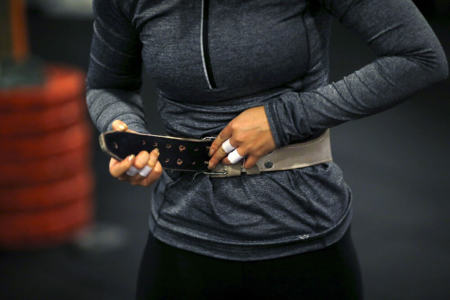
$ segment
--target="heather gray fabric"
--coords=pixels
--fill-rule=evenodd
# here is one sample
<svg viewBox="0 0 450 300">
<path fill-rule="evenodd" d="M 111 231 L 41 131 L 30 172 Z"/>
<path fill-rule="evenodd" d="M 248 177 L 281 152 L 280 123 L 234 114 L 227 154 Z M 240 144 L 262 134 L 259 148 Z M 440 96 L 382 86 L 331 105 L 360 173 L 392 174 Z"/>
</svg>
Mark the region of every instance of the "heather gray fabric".
<svg viewBox="0 0 450 300">
<path fill-rule="evenodd" d="M 111 129 L 112 120 L 120 119 L 128 123 L 130 128 L 140 132 L 148 132 L 139 92 L 142 68 L 148 72 L 158 88 L 158 110 L 169 135 L 198 138 L 217 135 L 224 126 L 246 108 L 264 105 L 277 147 L 309 139 L 338 124 L 380 112 L 400 102 L 416 91 L 447 76 L 448 67 L 441 45 L 423 17 L 410 0 L 324 0 L 320 1 L 292 0 L 230 0 L 160 1 L 138 0 L 96 0 L 94 31 L 88 79 L 87 103 L 92 119 L 100 131 Z M 250 260 L 274 258 L 323 248 L 339 240 L 351 222 L 351 190 L 345 182 L 340 168 L 333 162 L 311 167 L 226 178 L 210 178 L 203 174 L 164 172 L 160 180 L 149 188 L 151 211 L 149 219 L 150 229 L 157 238 L 173 246 L 216 257 L 235 260 Z M 359 34 L 379 57 L 372 63 L 334 83 L 328 84 L 328 45 L 330 33 L 330 20 L 332 15 Z"/>
</svg>

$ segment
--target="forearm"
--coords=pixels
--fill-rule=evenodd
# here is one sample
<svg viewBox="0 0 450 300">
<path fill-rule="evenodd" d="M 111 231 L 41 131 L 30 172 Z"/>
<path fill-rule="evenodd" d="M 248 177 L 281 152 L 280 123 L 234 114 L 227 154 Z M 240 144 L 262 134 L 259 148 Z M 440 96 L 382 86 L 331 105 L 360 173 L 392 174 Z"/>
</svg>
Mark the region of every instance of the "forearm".
<svg viewBox="0 0 450 300">
<path fill-rule="evenodd" d="M 142 133 L 148 133 L 148 131 L 143 110 L 142 100 L 138 91 L 131 91 L 116 89 L 88 89 L 87 94 L 87 105 L 90 116 L 97 129 L 101 132 L 112 130 L 112 122 L 118 118 L 127 124 L 129 129 Z"/>
<path fill-rule="evenodd" d="M 338 81 L 311 91 L 303 92 L 289 92 L 281 96 L 279 101 L 266 103 L 265 108 L 277 147 L 288 144 L 293 140 L 300 140 L 347 121 L 353 120 L 383 111 L 399 103 L 415 92 L 448 76 L 448 66 L 442 47 L 429 26 L 410 1 L 383 0 L 379 1 L 364 0 L 360 1 L 343 1 L 336 5 L 337 1 L 326 1 L 334 14 L 347 26 L 357 31 L 379 57 L 373 62 Z M 344 2 L 351 3 L 342 8 Z"/>
</svg>

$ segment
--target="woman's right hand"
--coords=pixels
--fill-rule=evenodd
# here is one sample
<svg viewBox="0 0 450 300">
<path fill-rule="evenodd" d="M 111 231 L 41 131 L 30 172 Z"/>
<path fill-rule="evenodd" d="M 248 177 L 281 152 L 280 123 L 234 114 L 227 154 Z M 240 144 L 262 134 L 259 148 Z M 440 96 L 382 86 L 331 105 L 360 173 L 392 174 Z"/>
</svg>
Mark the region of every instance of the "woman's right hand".
<svg viewBox="0 0 450 300">
<path fill-rule="evenodd" d="M 121 161 L 111 158 L 109 165 L 109 171 L 112 176 L 122 181 L 127 181 L 133 185 L 149 186 L 159 179 L 163 170 L 159 161 L 157 160 L 159 155 L 159 150 L 156 148 L 149 153 L 146 151 L 141 151 L 137 156 L 131 155 Z M 117 131 L 136 132 L 128 129 L 127 124 L 119 120 L 115 120 L 112 124 L 113 130 Z"/>
</svg>

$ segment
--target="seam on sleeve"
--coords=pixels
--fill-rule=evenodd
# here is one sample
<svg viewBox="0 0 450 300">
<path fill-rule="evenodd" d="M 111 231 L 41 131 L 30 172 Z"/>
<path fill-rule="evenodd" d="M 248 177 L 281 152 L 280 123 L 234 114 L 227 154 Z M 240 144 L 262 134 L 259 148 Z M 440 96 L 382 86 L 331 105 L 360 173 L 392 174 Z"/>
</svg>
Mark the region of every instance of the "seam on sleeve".
<svg viewBox="0 0 450 300">
<path fill-rule="evenodd" d="M 352 92 L 352 90 L 349 86 L 347 82 L 348 78 L 349 77 L 344 77 L 342 80 L 342 81 L 344 84 L 349 94 L 352 98 L 353 102 L 352 100 L 353 103 L 357 103 L 357 99 L 355 97 Z M 343 99 L 345 99 L 344 97 Z"/>
<path fill-rule="evenodd" d="M 400 24 L 393 25 L 379 32 L 372 37 L 368 40 L 367 39 L 367 44 L 369 45 L 375 41 L 377 39 L 383 35 L 387 33 L 403 26 L 403 24 L 402 23 L 398 23 Z"/>
<path fill-rule="evenodd" d="M 361 77 L 358 73 L 360 72 L 358 70 L 354 72 L 355 77 L 363 84 L 365 88 L 373 94 L 373 95 L 378 96 L 378 95 L 377 91 L 372 89 Z"/>
<path fill-rule="evenodd" d="M 337 87 L 335 82 L 332 82 L 331 85 L 332 88 L 334 89 L 341 99 L 344 99 L 344 97 L 341 93 Z"/>
<path fill-rule="evenodd" d="M 380 64 L 379 60 L 375 60 L 374 62 L 374 66 L 376 67 L 378 72 L 380 76 L 381 77 L 388 83 L 393 87 L 396 87 L 396 84 L 389 79 L 384 72 L 383 68 Z"/>
</svg>

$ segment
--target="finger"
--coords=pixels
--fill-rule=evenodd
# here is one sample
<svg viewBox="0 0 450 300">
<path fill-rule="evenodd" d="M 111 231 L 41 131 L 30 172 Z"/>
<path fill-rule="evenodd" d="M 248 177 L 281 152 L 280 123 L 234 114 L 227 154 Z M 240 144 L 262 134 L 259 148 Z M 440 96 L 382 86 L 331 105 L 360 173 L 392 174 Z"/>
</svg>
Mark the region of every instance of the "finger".
<svg viewBox="0 0 450 300">
<path fill-rule="evenodd" d="M 237 149 L 236 149 L 228 154 L 227 156 L 227 160 L 228 160 L 230 164 L 234 164 L 239 162 L 240 161 L 244 158 L 245 154 L 239 152 L 241 148 Z"/>
<path fill-rule="evenodd" d="M 146 166 L 148 161 L 150 157 L 149 153 L 146 151 L 144 150 L 140 152 L 139 153 L 136 157 L 134 164 L 134 168 L 135 167 L 140 170 Z"/>
<path fill-rule="evenodd" d="M 113 130 L 120 131 L 125 131 L 129 128 L 128 127 L 126 123 L 118 119 L 113 121 L 112 126 Z"/>
<path fill-rule="evenodd" d="M 115 159 L 116 158 L 111 158 L 109 164 L 109 168 L 113 167 L 114 166 L 119 163 L 121 162 Z"/>
<path fill-rule="evenodd" d="M 220 161 L 228 155 L 228 153 L 220 146 L 215 152 L 209 161 L 208 166 L 209 169 L 213 169 Z M 236 149 L 237 145 L 233 144 L 232 139 L 230 139 L 230 144 L 234 147 L 235 147 Z"/>
<path fill-rule="evenodd" d="M 150 158 L 148 164 L 151 168 L 154 168 L 156 166 L 157 160 L 160 154 L 159 150 L 160 149 L 156 148 L 150 153 Z"/>
<path fill-rule="evenodd" d="M 119 176 L 123 174 L 129 169 L 133 162 L 135 158 L 135 156 L 134 155 L 130 155 L 125 159 L 118 163 L 110 166 L 110 173 L 112 176 L 117 178 Z"/>
<path fill-rule="evenodd" d="M 133 166 L 132 166 L 126 171 L 126 175 L 131 176 L 131 177 L 136 175 L 138 174 L 140 170 Z"/>
<path fill-rule="evenodd" d="M 159 161 L 156 161 L 156 163 L 151 173 L 140 182 L 140 185 L 145 186 L 151 185 L 152 184 L 157 180 L 159 179 L 162 174 L 163 170 L 162 166 Z"/>
<path fill-rule="evenodd" d="M 223 142 L 232 136 L 232 129 L 230 123 L 228 123 L 228 125 L 223 129 L 222 130 L 213 142 L 210 147 L 209 151 L 209 155 L 212 156 L 221 146 Z"/>
<path fill-rule="evenodd" d="M 250 155 L 245 159 L 244 166 L 245 169 L 249 169 L 253 167 L 259 159 L 260 157 L 252 155 Z"/>
<path fill-rule="evenodd" d="M 134 180 L 139 181 L 141 181 L 148 176 L 150 175 L 153 170 L 157 162 L 157 160 L 159 156 L 159 149 L 155 148 L 148 156 L 149 158 L 145 166 L 139 170 L 139 171 Z"/>
<path fill-rule="evenodd" d="M 226 154 L 222 161 L 223 163 L 228 165 L 236 163 L 242 159 L 236 160 L 239 156 L 245 157 L 248 153 L 248 151 L 242 146 Z M 230 160 L 230 156 L 233 160 L 233 161 Z M 233 158 L 234 156 L 234 160 Z"/>
</svg>

